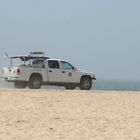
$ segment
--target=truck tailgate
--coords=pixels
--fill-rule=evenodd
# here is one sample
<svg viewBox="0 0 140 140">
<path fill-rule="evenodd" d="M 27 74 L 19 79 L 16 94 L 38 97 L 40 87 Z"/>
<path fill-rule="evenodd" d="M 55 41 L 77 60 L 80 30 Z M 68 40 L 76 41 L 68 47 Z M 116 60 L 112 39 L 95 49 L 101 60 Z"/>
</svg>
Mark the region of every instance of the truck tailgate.
<svg viewBox="0 0 140 140">
<path fill-rule="evenodd" d="M 18 71 L 18 67 L 4 67 L 3 70 L 3 76 L 6 77 L 18 77 L 17 73 Z"/>
</svg>

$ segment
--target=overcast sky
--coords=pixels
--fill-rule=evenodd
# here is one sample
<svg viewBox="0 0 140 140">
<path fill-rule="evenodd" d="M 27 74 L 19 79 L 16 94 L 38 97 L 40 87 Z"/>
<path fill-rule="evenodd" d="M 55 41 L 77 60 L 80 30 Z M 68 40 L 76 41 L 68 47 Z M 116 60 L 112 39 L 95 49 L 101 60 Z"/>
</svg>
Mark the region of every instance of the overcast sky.
<svg viewBox="0 0 140 140">
<path fill-rule="evenodd" d="M 5 59 L 3 59 L 4 53 L 6 51 L 9 55 L 20 54 L 27 54 L 31 51 L 45 51 L 48 56 L 65 59 L 80 68 L 88 70 L 96 74 L 97 79 L 109 79 L 140 80 L 140 7 L 140 1 L 138 0 L 90 0 L 0 0 L 0 67 L 7 65 Z"/>
</svg>

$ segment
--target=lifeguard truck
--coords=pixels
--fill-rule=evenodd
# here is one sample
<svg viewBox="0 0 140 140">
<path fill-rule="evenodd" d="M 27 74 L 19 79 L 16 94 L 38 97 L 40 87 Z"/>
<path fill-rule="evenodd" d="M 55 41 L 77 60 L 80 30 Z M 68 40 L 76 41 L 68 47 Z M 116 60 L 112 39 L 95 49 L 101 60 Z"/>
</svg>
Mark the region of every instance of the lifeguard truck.
<svg viewBox="0 0 140 140">
<path fill-rule="evenodd" d="M 92 86 L 96 79 L 95 75 L 92 73 L 86 72 L 78 69 L 67 61 L 59 59 L 53 59 L 45 56 L 43 52 L 32 52 L 28 55 L 10 56 L 7 57 L 10 59 L 10 66 L 6 67 L 3 68 L 3 75 L 4 79 L 8 82 L 13 82 L 15 87 L 18 88 L 25 88 L 28 86 L 32 89 L 37 89 L 41 88 L 41 85 L 47 85 L 64 86 L 66 90 L 67 89 L 74 89 L 78 87 L 82 90 L 90 90 Z M 12 65 L 16 62 L 16 66 Z"/>
</svg>

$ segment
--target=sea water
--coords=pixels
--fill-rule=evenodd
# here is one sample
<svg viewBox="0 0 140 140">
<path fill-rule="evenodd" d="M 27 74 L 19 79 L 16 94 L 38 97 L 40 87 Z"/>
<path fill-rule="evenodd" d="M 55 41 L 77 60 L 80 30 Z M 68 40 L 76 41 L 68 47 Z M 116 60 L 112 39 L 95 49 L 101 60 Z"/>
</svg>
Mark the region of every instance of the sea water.
<svg viewBox="0 0 140 140">
<path fill-rule="evenodd" d="M 96 90 L 110 90 L 114 91 L 112 90 L 119 91 L 140 91 L 140 81 L 128 80 L 96 80 L 96 82 L 93 86 L 92 88 Z"/>
</svg>

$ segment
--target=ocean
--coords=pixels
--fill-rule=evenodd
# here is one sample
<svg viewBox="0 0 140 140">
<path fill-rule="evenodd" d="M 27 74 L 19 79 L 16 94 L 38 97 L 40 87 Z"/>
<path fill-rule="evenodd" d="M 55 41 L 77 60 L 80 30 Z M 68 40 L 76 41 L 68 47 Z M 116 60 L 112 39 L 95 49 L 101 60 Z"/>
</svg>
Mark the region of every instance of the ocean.
<svg viewBox="0 0 140 140">
<path fill-rule="evenodd" d="M 94 85 L 93 83 L 92 90 L 103 90 L 118 91 L 140 91 L 140 81 L 133 81 L 117 80 L 97 80 L 95 83 Z M 9 83 L 2 80 L 0 80 L 0 88 L 14 88 L 13 85 L 13 83 Z M 62 87 L 50 86 L 42 86 L 42 89 L 51 89 L 49 88 L 54 89 L 52 88 L 57 89 L 55 88 L 59 89 L 63 89 Z"/>
<path fill-rule="evenodd" d="M 108 90 L 115 91 L 113 90 L 118 91 L 140 91 L 140 81 L 126 80 L 97 80 L 95 84 L 93 85 L 93 89 L 98 90 Z"/>
</svg>

